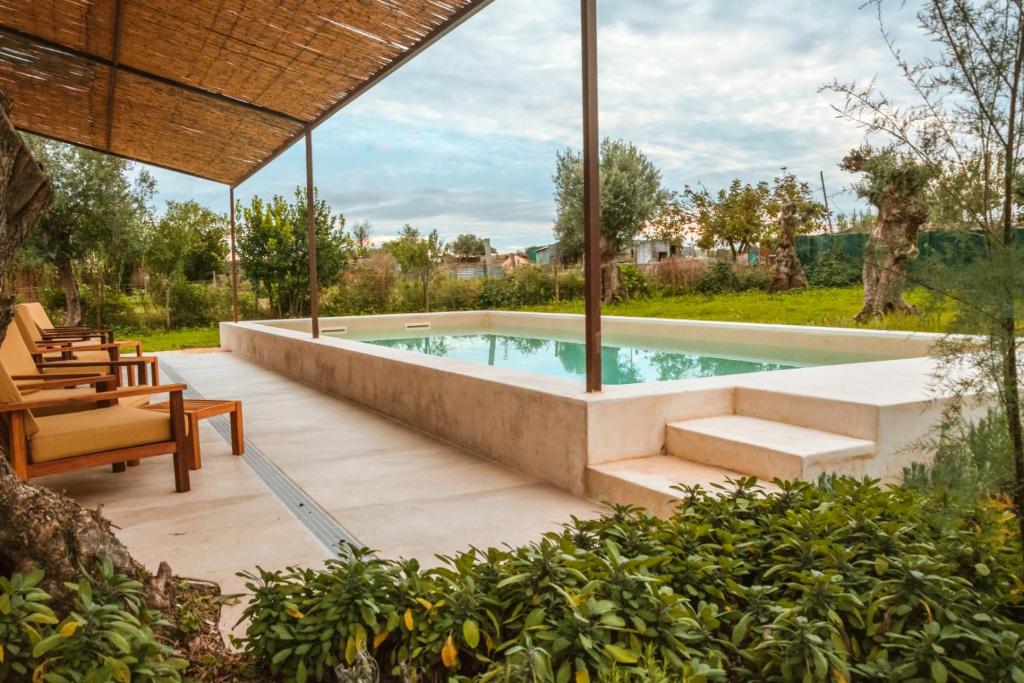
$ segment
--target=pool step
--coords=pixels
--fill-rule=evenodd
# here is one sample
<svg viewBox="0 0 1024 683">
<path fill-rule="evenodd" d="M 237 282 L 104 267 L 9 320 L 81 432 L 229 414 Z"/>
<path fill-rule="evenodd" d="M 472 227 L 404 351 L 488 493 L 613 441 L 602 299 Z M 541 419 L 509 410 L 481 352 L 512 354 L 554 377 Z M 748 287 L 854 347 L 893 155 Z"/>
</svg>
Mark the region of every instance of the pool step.
<svg viewBox="0 0 1024 683">
<path fill-rule="evenodd" d="M 843 435 L 868 440 L 874 439 L 877 433 L 879 418 L 879 410 L 877 405 L 836 397 L 844 395 L 844 387 L 831 385 L 813 393 L 786 392 L 747 387 L 737 387 L 734 394 L 734 413 Z"/>
<path fill-rule="evenodd" d="M 726 415 L 671 423 L 666 428 L 666 452 L 684 460 L 753 475 L 765 480 L 776 478 L 814 480 L 822 473 L 831 472 L 860 476 L 865 472 L 865 463 L 875 454 L 876 444 L 872 441 L 747 415 Z"/>
<path fill-rule="evenodd" d="M 671 515 L 680 494 L 671 487 L 678 484 L 701 485 L 708 490 L 714 484 L 726 485 L 728 479 L 738 479 L 744 475 L 693 462 L 685 461 L 675 457 L 658 455 L 616 461 L 589 466 L 587 470 L 587 492 L 589 497 L 597 501 L 642 506 L 663 517 Z"/>
</svg>

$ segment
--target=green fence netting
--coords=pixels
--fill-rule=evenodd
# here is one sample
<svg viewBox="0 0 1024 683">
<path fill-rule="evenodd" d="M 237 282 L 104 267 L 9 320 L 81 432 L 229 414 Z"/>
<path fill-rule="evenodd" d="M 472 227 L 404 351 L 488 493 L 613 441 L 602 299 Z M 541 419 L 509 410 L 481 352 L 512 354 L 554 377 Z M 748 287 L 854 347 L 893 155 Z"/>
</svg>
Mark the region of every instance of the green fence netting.
<svg viewBox="0 0 1024 683">
<path fill-rule="evenodd" d="M 911 272 L 932 260 L 937 259 L 943 263 L 952 266 L 970 263 L 985 250 L 985 237 L 983 232 L 939 232 L 930 231 L 918 233 L 919 258 L 911 265 Z M 807 235 L 797 237 L 797 254 L 805 268 L 813 268 L 823 254 L 833 251 L 841 255 L 843 260 L 854 265 L 859 269 L 862 264 L 868 236 L 863 233 Z M 1017 229 L 1014 233 L 1014 243 L 1018 246 L 1024 245 L 1024 229 Z"/>
</svg>

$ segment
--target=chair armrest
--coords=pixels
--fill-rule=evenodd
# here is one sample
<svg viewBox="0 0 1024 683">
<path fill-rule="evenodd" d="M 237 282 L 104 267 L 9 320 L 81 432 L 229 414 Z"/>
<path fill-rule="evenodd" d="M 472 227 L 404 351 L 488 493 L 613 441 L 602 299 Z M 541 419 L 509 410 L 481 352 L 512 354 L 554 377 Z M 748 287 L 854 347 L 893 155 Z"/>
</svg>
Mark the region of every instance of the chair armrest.
<svg viewBox="0 0 1024 683">
<path fill-rule="evenodd" d="M 37 342 L 36 346 L 44 352 L 50 352 L 54 353 L 61 352 L 89 351 L 98 350 L 108 350 L 112 348 L 118 348 L 126 342 L 103 343 L 99 343 L 84 345 L 74 345 L 70 343 L 62 342 L 49 344 L 45 342 L 41 343 Z"/>
<path fill-rule="evenodd" d="M 135 396 L 182 392 L 188 388 L 186 384 L 169 384 L 153 386 L 136 387 L 79 396 L 69 396 L 41 401 L 0 404 L 0 413 L 8 413 L 47 407 L 83 404 L 91 404 L 101 401 L 106 401 Z"/>
<path fill-rule="evenodd" d="M 102 383 L 108 383 L 113 384 L 117 379 L 112 375 L 101 375 L 74 379 L 60 379 L 43 381 L 35 383 L 19 385 L 19 390 L 27 389 L 32 390 L 58 389 L 83 385 L 89 385 L 93 386 Z"/>
<path fill-rule="evenodd" d="M 21 381 L 33 380 L 40 381 L 47 381 L 61 379 L 91 378 L 99 376 L 95 373 L 47 373 L 44 375 L 14 375 L 10 378 L 16 382 Z"/>
<path fill-rule="evenodd" d="M 39 368 L 70 367 L 83 367 L 112 366 L 122 367 L 143 364 L 152 364 L 158 361 L 158 358 L 154 356 L 129 356 L 122 357 L 117 360 L 98 360 L 94 361 L 84 360 L 64 360 L 56 359 L 36 364 Z"/>
</svg>

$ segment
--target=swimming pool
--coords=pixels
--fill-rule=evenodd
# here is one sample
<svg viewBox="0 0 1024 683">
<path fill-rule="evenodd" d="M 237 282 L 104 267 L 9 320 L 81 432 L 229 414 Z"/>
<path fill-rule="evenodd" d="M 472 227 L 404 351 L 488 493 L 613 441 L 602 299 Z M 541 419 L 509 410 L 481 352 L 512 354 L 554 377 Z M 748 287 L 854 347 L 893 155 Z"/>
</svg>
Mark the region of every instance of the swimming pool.
<svg viewBox="0 0 1024 683">
<path fill-rule="evenodd" d="M 668 424 L 731 415 L 748 416 L 875 442 L 876 454 L 859 473 L 886 479 L 898 478 L 907 462 L 906 447 L 928 433 L 941 406 L 926 387 L 932 376 L 928 351 L 941 337 L 914 333 L 606 316 L 601 323 L 606 356 L 615 355 L 611 381 L 648 379 L 640 383 L 606 384 L 601 392 L 587 393 L 582 373 L 583 316 L 486 310 L 459 312 L 321 318 L 321 339 L 310 338 L 310 320 L 221 323 L 221 346 L 245 359 L 405 423 L 416 429 L 579 494 L 588 492 L 594 467 L 659 454 L 666 448 Z M 445 343 L 445 356 L 421 352 L 447 338 L 471 337 L 474 356 Z M 544 374 L 543 364 L 553 364 L 555 374 Z"/>
<path fill-rule="evenodd" d="M 479 363 L 495 367 L 537 373 L 561 378 L 582 379 L 585 375 L 585 345 L 578 340 L 528 336 L 507 332 L 453 333 L 397 336 L 358 339 L 365 343 L 429 355 Z M 624 341 L 602 345 L 602 373 L 605 384 L 619 385 L 719 376 L 805 367 L 817 363 L 785 361 L 752 355 L 749 349 L 724 349 L 716 353 L 694 349 L 664 347 L 654 339 L 647 344 Z"/>
</svg>

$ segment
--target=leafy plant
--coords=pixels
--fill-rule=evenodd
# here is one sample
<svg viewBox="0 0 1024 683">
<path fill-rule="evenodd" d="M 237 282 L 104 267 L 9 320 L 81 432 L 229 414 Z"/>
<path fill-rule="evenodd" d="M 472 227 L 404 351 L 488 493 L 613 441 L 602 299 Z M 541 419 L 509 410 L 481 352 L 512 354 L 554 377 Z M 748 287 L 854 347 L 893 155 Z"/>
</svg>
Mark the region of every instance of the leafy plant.
<svg viewBox="0 0 1024 683">
<path fill-rule="evenodd" d="M 684 486 L 679 507 L 671 519 L 662 520 L 639 508 L 619 506 L 598 520 L 577 520 L 529 545 L 505 549 L 471 550 L 443 559 L 440 567 L 423 571 L 415 561 L 390 562 L 359 549 L 321 569 L 246 573 L 254 597 L 245 614 L 250 624 L 242 645 L 258 657 L 276 681 L 331 680 L 332 667 L 371 657 L 390 680 L 582 683 L 586 682 L 695 681 L 1024 680 L 1021 569 L 1011 513 L 986 501 L 950 501 L 905 487 L 884 489 L 876 482 L 834 477 L 819 484 L 775 482 L 778 490 L 769 494 L 749 478 L 714 491 Z"/>
<path fill-rule="evenodd" d="M 79 582 L 67 584 L 74 593 L 73 609 L 61 620 L 47 604 L 51 597 L 36 587 L 43 577 L 42 571 L 0 579 L 0 681 L 11 675 L 49 683 L 97 683 L 134 681 L 160 683 L 181 681 L 180 672 L 188 663 L 173 656 L 173 649 L 155 635 L 153 629 L 168 625 L 159 615 L 146 607 L 142 598 L 142 584 L 134 579 L 115 573 L 111 563 L 106 561 L 95 576 L 83 575 Z"/>
<path fill-rule="evenodd" d="M 45 575 L 40 569 L 25 575 L 16 574 L 9 578 L 0 576 L 0 681 L 15 676 L 27 676 L 32 668 L 32 635 L 58 622 L 54 612 L 46 605 L 51 596 L 37 587 Z"/>
</svg>

